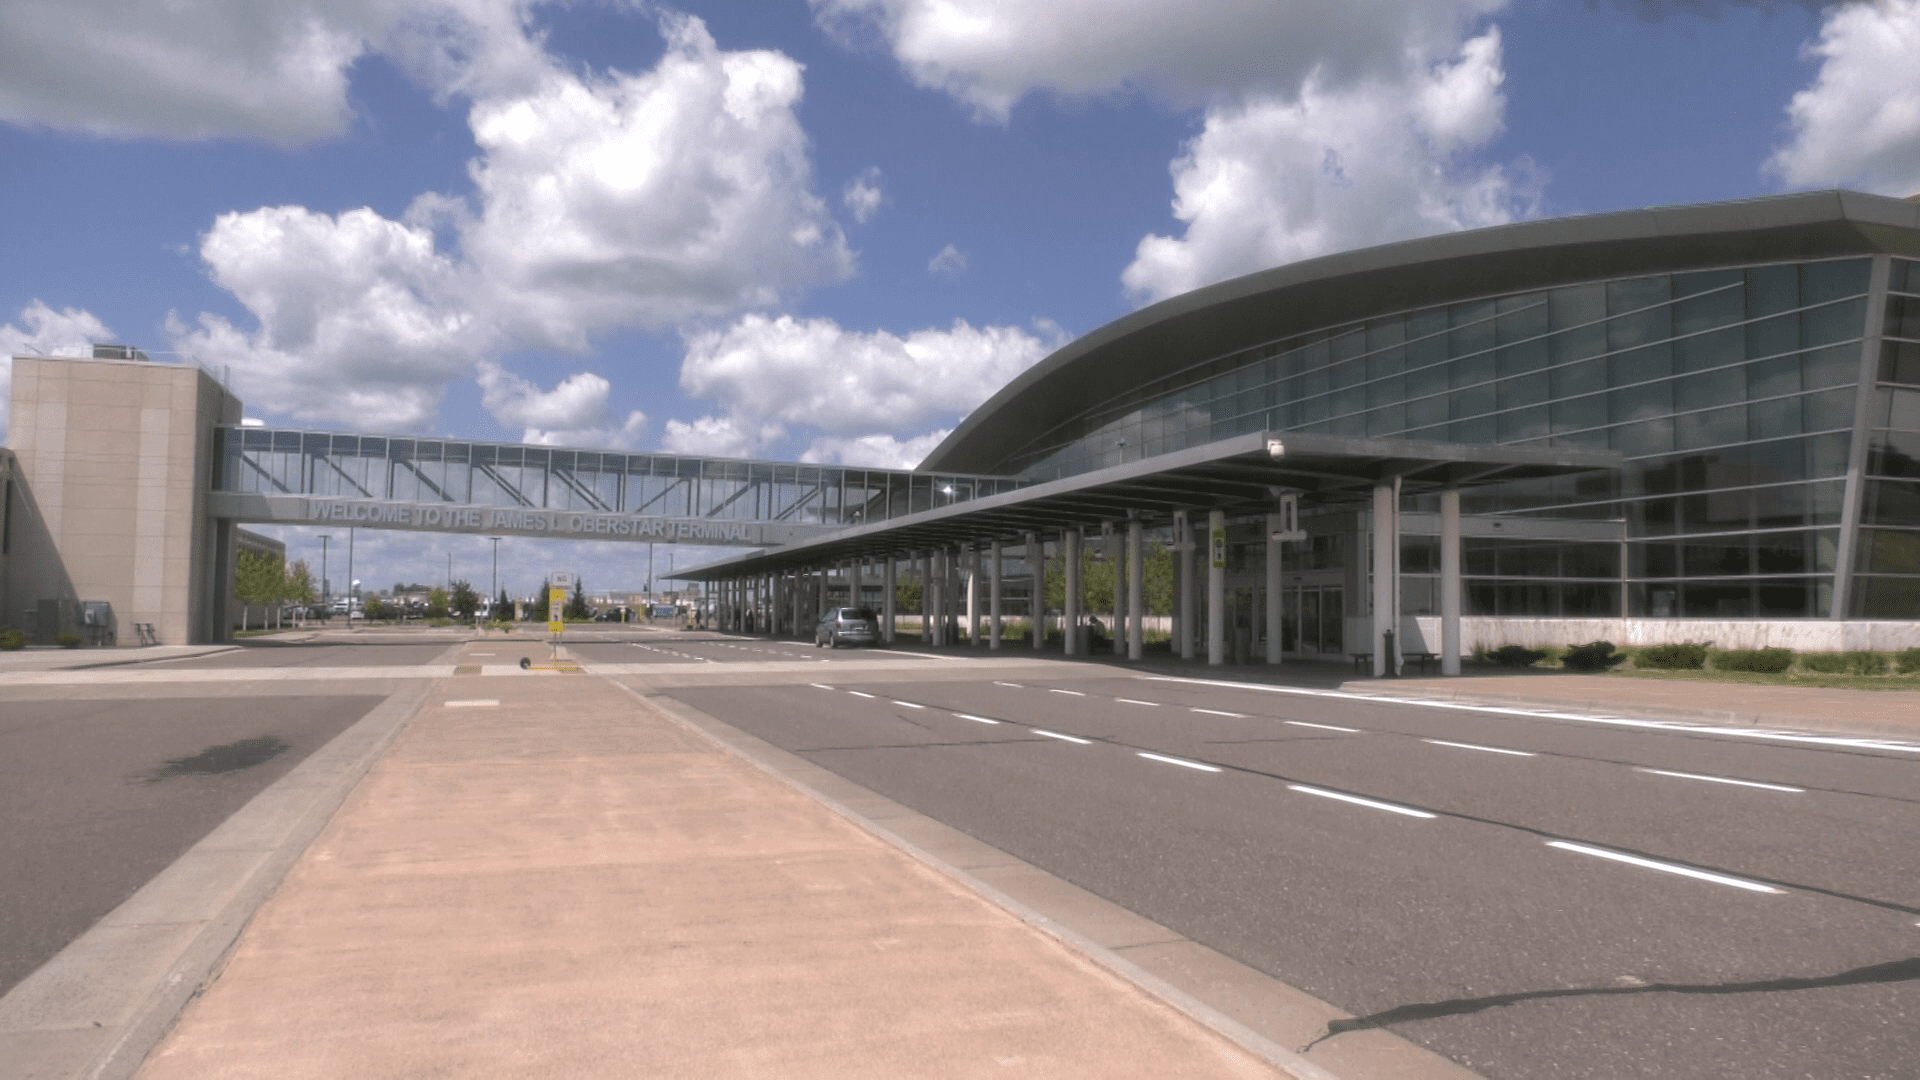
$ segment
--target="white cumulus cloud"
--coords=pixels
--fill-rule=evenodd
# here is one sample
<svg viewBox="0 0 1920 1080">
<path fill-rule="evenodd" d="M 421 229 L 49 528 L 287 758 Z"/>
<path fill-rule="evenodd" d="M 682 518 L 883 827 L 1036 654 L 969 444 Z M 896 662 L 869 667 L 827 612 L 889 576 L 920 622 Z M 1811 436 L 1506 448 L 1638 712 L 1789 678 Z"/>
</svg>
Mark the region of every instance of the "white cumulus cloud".
<svg viewBox="0 0 1920 1080">
<path fill-rule="evenodd" d="M 890 435 L 871 435 L 854 438 L 822 437 L 815 439 L 799 458 L 802 462 L 865 466 L 893 469 L 910 469 L 915 467 L 945 439 L 952 429 L 944 428 L 902 441 Z"/>
<path fill-rule="evenodd" d="M 222 215 L 202 239 L 201 253 L 215 281 L 232 292 L 255 319 L 250 329 L 214 313 L 168 323 L 176 347 L 232 369 L 238 392 L 255 407 L 300 419 L 404 431 L 431 425 L 450 382 L 490 372 L 484 389 L 503 421 L 527 428 L 529 439 L 636 438 L 640 420 L 585 413 L 560 420 L 508 419 L 555 395 L 580 406 L 604 375 L 578 376 L 551 392 L 513 385 L 502 369 L 481 367 L 514 347 L 586 351 L 595 334 L 630 327 L 657 329 L 772 304 L 807 286 L 840 280 L 852 272 L 853 256 L 812 184 L 806 139 L 795 112 L 802 90 L 799 65 L 777 51 L 721 51 L 698 19 L 667 12 L 659 21 L 668 46 L 657 66 L 639 74 L 577 72 L 551 60 L 534 77 L 525 66 L 502 62 L 472 83 L 471 123 L 482 154 L 469 166 L 477 189 L 471 200 L 426 192 L 400 222 L 363 209 L 331 216 L 293 205 Z"/>
<path fill-rule="evenodd" d="M 1187 226 L 1183 236 L 1150 235 L 1142 239 L 1122 281 L 1139 299 L 1156 300 L 1234 276 L 1325 253 L 1442 232 L 1503 223 L 1536 213 L 1541 179 L 1529 163 L 1483 163 L 1473 156 L 1503 128 L 1501 44 L 1497 27 L 1490 27 L 1442 58 L 1411 50 L 1398 74 L 1331 89 L 1312 75 L 1292 98 L 1260 95 L 1208 107 L 1204 128 L 1173 164 L 1175 216 Z"/>
<path fill-rule="evenodd" d="M 20 312 L 20 320 L 24 328 L 13 323 L 0 324 L 0 399 L 10 400 L 12 358 L 17 355 L 62 356 L 88 356 L 93 343 L 113 340 L 114 335 L 100 319 L 87 311 L 70 307 L 58 311 L 36 298 Z M 10 421 L 9 413 L 0 410 L 0 444 L 4 444 Z"/>
<path fill-rule="evenodd" d="M 828 318 L 801 319 L 748 314 L 727 327 L 689 336 L 680 384 L 690 395 L 720 402 L 721 412 L 690 424 L 669 420 L 664 446 L 687 452 L 758 453 L 789 434 L 812 438 L 816 459 L 835 459 L 860 443 L 870 452 L 905 453 L 928 436 L 899 440 L 899 433 L 946 427 L 1065 341 L 1058 327 L 1042 323 L 1035 332 L 1008 326 L 975 327 L 960 319 L 946 329 L 924 329 L 904 335 L 847 330 Z M 893 443 L 870 441 L 881 435 Z"/>
<path fill-rule="evenodd" d="M 367 53 L 383 53 L 439 94 L 509 84 L 538 66 L 539 51 L 523 28 L 532 0 L 353 0 L 331 3 L 290 0 L 11 0 L 0 7 L 0 121 L 126 137 L 254 139 L 289 145 L 338 136 L 351 124 L 350 67 Z"/>
<path fill-rule="evenodd" d="M 622 419 L 610 407 L 611 383 L 593 372 L 580 372 L 567 376 L 553 390 L 545 391 L 493 361 L 481 362 L 478 379 L 483 392 L 483 406 L 503 424 L 524 428 L 522 441 L 535 444 L 602 447 L 622 449 L 631 448 L 645 431 L 647 418 L 640 410 L 631 411 Z"/>
<path fill-rule="evenodd" d="M 869 167 L 848 182 L 842 193 L 842 205 L 852 214 L 856 222 L 864 224 L 877 213 L 884 201 L 884 194 L 881 184 L 881 171 L 876 167 Z"/>
<path fill-rule="evenodd" d="M 1831 6 L 1826 14 L 1819 39 L 1805 50 L 1822 65 L 1813 83 L 1794 95 L 1787 109 L 1792 138 L 1769 159 L 1767 170 L 1795 186 L 1854 186 L 1901 197 L 1920 193 L 1920 0 L 1879 0 Z"/>
<path fill-rule="evenodd" d="M 850 45 L 876 34 L 915 84 L 954 95 L 984 119 L 1004 121 L 1016 103 L 1036 91 L 1083 98 L 1137 87 L 1183 105 L 1205 103 L 1224 91 L 1293 93 L 1310 74 L 1331 87 L 1397 72 L 1408 42 L 1458 41 L 1471 21 L 1503 5 L 1504 0 L 1214 0 L 1203 3 L 1170 3 L 1165 0 L 811 0 L 818 22 Z"/>
<path fill-rule="evenodd" d="M 930 259 L 927 267 L 928 273 L 935 276 L 956 277 L 963 273 L 968 268 L 968 257 L 949 242 Z"/>
</svg>

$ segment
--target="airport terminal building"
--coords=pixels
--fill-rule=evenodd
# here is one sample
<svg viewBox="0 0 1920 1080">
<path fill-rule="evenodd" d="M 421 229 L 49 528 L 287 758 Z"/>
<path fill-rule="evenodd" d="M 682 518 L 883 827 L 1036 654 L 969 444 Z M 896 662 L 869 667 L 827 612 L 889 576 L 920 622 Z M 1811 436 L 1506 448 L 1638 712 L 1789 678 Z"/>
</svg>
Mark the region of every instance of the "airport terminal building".
<svg viewBox="0 0 1920 1080">
<path fill-rule="evenodd" d="M 243 521 L 317 521 L 292 505 L 321 497 L 408 506 L 398 527 L 423 527 L 419 507 L 474 508 L 545 517 L 553 509 L 643 521 L 659 493 L 680 490 L 676 520 L 754 524 L 754 552 L 685 573 L 721 590 L 725 618 L 805 635 L 815 611 L 853 595 L 890 609 L 895 575 L 909 566 L 926 580 L 936 639 L 979 624 L 997 644 L 996 615 L 1025 614 L 1052 554 L 1074 575 L 1087 541 L 1123 566 L 1116 616 L 1137 656 L 1143 551 L 1169 544 L 1178 561 L 1176 647 L 1216 658 L 1370 654 L 1377 674 L 1395 651 L 1452 653 L 1478 645 L 1681 640 L 1826 649 L 1920 646 L 1920 203 L 1843 191 L 1518 223 L 1317 258 L 1211 286 L 1143 309 L 1076 340 L 1018 378 L 966 419 L 916 471 L 894 471 L 575 452 L 564 470 L 546 450 L 541 499 L 485 481 L 477 456 L 534 453 L 506 446 L 465 448 L 465 487 L 395 487 L 390 478 L 419 475 L 416 440 L 241 429 L 208 391 L 199 416 L 207 453 L 201 501 L 207 574 L 221 574 L 221 530 Z M 16 363 L 6 528 L 32 516 L 53 459 L 22 412 L 46 408 Z M 356 460 L 378 458 L 390 479 L 341 493 L 334 440 L 354 440 Z M 7 547 L 5 614 L 13 617 L 48 577 Z M 738 476 L 718 488 L 676 482 L 731 469 Z M 52 542 L 32 560 L 89 558 Z M 220 635 L 217 619 L 188 635 Z"/>
</svg>

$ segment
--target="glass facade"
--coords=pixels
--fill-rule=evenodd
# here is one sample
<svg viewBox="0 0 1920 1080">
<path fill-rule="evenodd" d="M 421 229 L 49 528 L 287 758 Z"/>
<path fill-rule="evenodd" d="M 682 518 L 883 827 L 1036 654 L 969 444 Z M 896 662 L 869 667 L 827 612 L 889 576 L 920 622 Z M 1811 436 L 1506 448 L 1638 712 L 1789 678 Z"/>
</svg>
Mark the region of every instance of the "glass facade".
<svg viewBox="0 0 1920 1080">
<path fill-rule="evenodd" d="M 1483 615 L 1809 618 L 1832 616 L 1865 340 L 1875 328 L 1882 335 L 1879 384 L 1873 391 L 1851 614 L 1864 617 L 1920 618 L 1920 263 L 1894 258 L 1884 327 L 1867 327 L 1873 259 L 1857 257 L 1734 267 L 1595 281 L 1449 303 L 1327 328 L 1208 359 L 1089 408 L 1011 454 L 1001 468 L 1032 480 L 1054 479 L 1250 432 L 1285 431 L 1482 444 L 1613 449 L 1627 459 L 1622 471 L 1474 488 L 1463 494 L 1464 512 L 1621 522 L 1624 544 L 1466 539 L 1466 612 Z M 1433 583 L 1420 569 L 1423 551 L 1403 551 L 1407 611 L 1425 612 Z M 1437 510 L 1430 496 L 1407 500 L 1407 510 Z"/>
<path fill-rule="evenodd" d="M 241 427 L 219 429 L 219 469 L 214 490 L 241 493 L 626 514 L 721 521 L 770 521 L 837 526 L 870 523 L 1013 490 L 1024 482 L 1006 477 L 925 474 L 898 470 L 572 450 L 534 446 Z"/>
<path fill-rule="evenodd" d="M 1920 618 L 1920 262 L 1895 259 L 1892 263 L 1877 378 L 1865 425 L 1868 444 L 1860 505 L 1860 528 L 1850 615 L 1861 618 Z"/>
</svg>

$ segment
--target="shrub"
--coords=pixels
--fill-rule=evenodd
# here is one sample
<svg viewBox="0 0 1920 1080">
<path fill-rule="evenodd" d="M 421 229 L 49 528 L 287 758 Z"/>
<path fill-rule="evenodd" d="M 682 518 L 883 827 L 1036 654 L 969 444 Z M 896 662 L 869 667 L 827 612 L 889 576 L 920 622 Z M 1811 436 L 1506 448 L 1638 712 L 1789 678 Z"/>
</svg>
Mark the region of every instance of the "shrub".
<svg viewBox="0 0 1920 1080">
<path fill-rule="evenodd" d="M 1920 648 L 1910 648 L 1895 654 L 1893 658 L 1897 670 L 1903 674 L 1908 674 L 1920 672 Z"/>
<path fill-rule="evenodd" d="M 1528 667 L 1545 658 L 1547 654 L 1543 651 L 1530 649 L 1517 645 L 1505 645 L 1488 654 L 1488 658 L 1500 666 L 1513 667 Z"/>
<path fill-rule="evenodd" d="M 1887 654 L 1868 651 L 1852 651 L 1841 653 L 1820 653 L 1802 654 L 1801 667 L 1812 672 L 1830 674 L 1885 675 L 1890 667 Z"/>
<path fill-rule="evenodd" d="M 1828 674 L 1844 674 L 1847 669 L 1846 653 L 1807 653 L 1800 656 L 1800 664 L 1806 671 Z"/>
<path fill-rule="evenodd" d="M 1570 669 L 1585 671 L 1603 671 L 1627 660 L 1626 653 L 1615 653 L 1615 648 L 1611 642 L 1600 640 L 1583 645 L 1570 646 L 1561 658 L 1561 664 Z"/>
<path fill-rule="evenodd" d="M 71 649 L 77 649 L 83 644 L 84 639 L 80 634 L 69 632 L 57 634 L 56 639 L 57 644 L 64 648 Z"/>
<path fill-rule="evenodd" d="M 1758 649 L 1724 650 L 1715 654 L 1712 659 L 1713 666 L 1718 670 L 1729 671 L 1743 671 L 1763 673 L 1782 673 L 1793 663 L 1794 655 L 1791 650 L 1783 648 L 1763 648 Z"/>
<path fill-rule="evenodd" d="M 1700 669 L 1704 667 L 1708 646 L 1701 643 L 1683 642 L 1651 646 L 1641 650 L 1635 658 L 1636 666 L 1667 670 Z"/>
<path fill-rule="evenodd" d="M 1865 651 L 1856 651 L 1844 654 L 1847 660 L 1849 670 L 1858 675 L 1886 675 L 1890 667 L 1887 654 Z"/>
<path fill-rule="evenodd" d="M 0 629 L 0 650 L 6 650 L 11 651 L 23 649 L 26 644 L 26 637 L 23 631 L 16 628 Z"/>
</svg>

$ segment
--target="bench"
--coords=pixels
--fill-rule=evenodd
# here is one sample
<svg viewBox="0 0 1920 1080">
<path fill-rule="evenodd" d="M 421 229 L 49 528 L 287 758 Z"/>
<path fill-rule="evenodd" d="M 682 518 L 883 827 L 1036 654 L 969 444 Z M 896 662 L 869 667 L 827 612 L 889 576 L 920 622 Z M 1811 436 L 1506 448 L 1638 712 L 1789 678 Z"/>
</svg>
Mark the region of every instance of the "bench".
<svg viewBox="0 0 1920 1080">
<path fill-rule="evenodd" d="M 1417 662 L 1422 674 L 1426 672 L 1428 664 L 1439 660 L 1436 652 L 1404 652 L 1401 654 L 1403 665 L 1408 662 Z M 1375 653 L 1369 652 L 1351 654 L 1356 673 L 1368 673 Z"/>
</svg>

